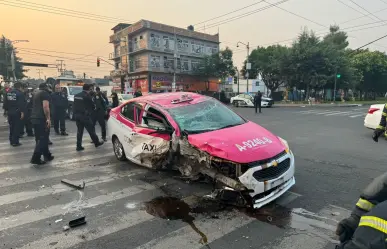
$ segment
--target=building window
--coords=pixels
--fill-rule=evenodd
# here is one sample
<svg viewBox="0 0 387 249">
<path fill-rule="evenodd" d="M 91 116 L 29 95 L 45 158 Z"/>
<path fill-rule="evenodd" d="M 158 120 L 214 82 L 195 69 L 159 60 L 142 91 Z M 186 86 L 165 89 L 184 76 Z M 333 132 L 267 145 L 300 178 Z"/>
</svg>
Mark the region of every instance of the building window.
<svg viewBox="0 0 387 249">
<path fill-rule="evenodd" d="M 169 57 L 165 56 L 164 57 L 164 68 L 167 68 L 174 69 L 174 58 Z"/>
<path fill-rule="evenodd" d="M 138 58 L 136 58 L 135 61 L 135 66 L 134 64 L 135 69 L 137 69 L 141 68 L 141 60 Z"/>
<path fill-rule="evenodd" d="M 183 59 L 182 62 L 182 71 L 189 71 L 189 61 L 187 59 Z"/>
<path fill-rule="evenodd" d="M 157 35 L 152 33 L 150 36 L 150 41 L 152 49 L 153 48 L 160 48 L 160 37 Z"/>
<path fill-rule="evenodd" d="M 138 50 L 139 46 L 137 37 L 135 37 L 134 40 L 134 50 Z"/>
<path fill-rule="evenodd" d="M 197 71 L 199 67 L 199 62 L 197 61 L 192 61 L 191 63 L 192 71 Z"/>
<path fill-rule="evenodd" d="M 169 41 L 169 37 L 167 36 L 163 36 L 163 45 L 164 49 L 170 50 L 168 49 L 170 49 L 169 46 L 170 46 Z"/>
<path fill-rule="evenodd" d="M 183 40 L 183 50 L 186 52 L 190 51 L 189 50 L 189 44 L 188 40 Z"/>
<path fill-rule="evenodd" d="M 213 47 L 212 50 L 212 54 L 214 54 L 218 53 L 218 48 L 217 47 Z"/>
<path fill-rule="evenodd" d="M 151 67 L 156 68 L 160 68 L 160 56 L 157 56 L 151 55 Z"/>
<path fill-rule="evenodd" d="M 181 62 L 180 58 L 175 59 L 177 60 L 177 69 L 181 69 Z"/>
</svg>

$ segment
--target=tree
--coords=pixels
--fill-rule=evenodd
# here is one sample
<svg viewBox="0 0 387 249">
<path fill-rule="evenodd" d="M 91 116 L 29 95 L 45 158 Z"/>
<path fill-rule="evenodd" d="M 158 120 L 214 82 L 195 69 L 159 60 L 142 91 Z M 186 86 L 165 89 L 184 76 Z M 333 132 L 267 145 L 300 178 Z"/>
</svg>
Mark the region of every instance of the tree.
<svg viewBox="0 0 387 249">
<path fill-rule="evenodd" d="M 278 87 L 287 82 L 287 73 L 286 69 L 289 65 L 288 56 L 289 48 L 279 45 L 266 47 L 259 47 L 253 50 L 249 56 L 249 61 L 251 64 L 251 70 L 249 70 L 249 78 L 256 78 L 260 74 L 263 81 L 268 89 L 272 92 L 278 89 Z M 245 63 L 241 73 L 246 74 L 246 60 Z"/>
<path fill-rule="evenodd" d="M 233 58 L 232 60 L 233 52 L 229 48 L 225 48 L 227 49 L 222 50 L 218 53 L 208 56 L 204 57 L 195 72 L 201 75 L 207 80 L 212 77 L 216 77 L 222 79 L 224 79 L 229 76 L 234 76 L 236 72 L 233 63 Z"/>
<path fill-rule="evenodd" d="M 8 74 L 9 78 L 11 75 L 13 78 L 13 74 L 10 68 L 11 66 L 11 54 L 13 50 L 13 46 L 5 36 L 1 36 L 3 37 L 0 40 L 0 75 L 7 77 Z M 20 58 L 15 55 L 15 75 L 17 79 L 21 79 L 25 77 L 23 69 L 23 65 L 21 63 L 21 58 Z"/>
<path fill-rule="evenodd" d="M 359 52 L 358 52 L 351 56 L 351 62 L 356 71 L 354 72 L 359 80 L 356 85 L 356 89 L 360 91 L 362 96 L 364 92 L 367 97 L 370 92 L 375 99 L 377 93 L 382 93 L 387 91 L 387 55 L 379 51 L 372 51 L 364 50 Z"/>
</svg>

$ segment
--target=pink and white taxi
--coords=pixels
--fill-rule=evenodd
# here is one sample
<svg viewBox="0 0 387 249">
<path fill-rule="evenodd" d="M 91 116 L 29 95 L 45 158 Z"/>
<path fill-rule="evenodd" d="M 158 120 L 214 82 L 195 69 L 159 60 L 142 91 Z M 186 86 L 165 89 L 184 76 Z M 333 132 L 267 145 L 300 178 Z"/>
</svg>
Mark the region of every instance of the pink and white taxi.
<svg viewBox="0 0 387 249">
<path fill-rule="evenodd" d="M 176 92 L 149 95 L 132 99 L 111 110 L 107 125 L 109 135 L 113 143 L 114 152 L 118 160 L 129 160 L 137 164 L 154 169 L 164 169 L 179 170 L 183 178 L 196 180 L 202 177 L 208 177 L 230 190 L 238 192 L 248 197 L 254 207 L 258 208 L 278 198 L 295 184 L 294 171 L 294 156 L 285 140 L 273 134 L 264 128 L 241 117 L 220 102 L 213 98 L 193 93 Z"/>
</svg>

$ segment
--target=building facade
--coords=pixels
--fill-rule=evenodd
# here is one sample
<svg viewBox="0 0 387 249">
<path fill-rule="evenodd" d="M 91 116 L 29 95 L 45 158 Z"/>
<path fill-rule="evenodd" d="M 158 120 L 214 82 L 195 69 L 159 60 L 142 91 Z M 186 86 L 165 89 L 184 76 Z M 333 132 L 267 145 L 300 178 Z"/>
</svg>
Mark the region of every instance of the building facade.
<svg viewBox="0 0 387 249">
<path fill-rule="evenodd" d="M 188 30 L 145 20 L 141 20 L 134 24 L 119 24 L 113 28 L 114 34 L 110 37 L 110 41 L 114 46 L 114 52 L 110 54 L 110 59 L 114 61 L 116 70 L 112 71 L 111 74 L 113 81 L 121 80 L 122 88 L 126 92 L 131 92 L 139 89 L 144 93 L 152 92 L 179 91 L 218 91 L 218 79 L 212 79 L 208 80 L 195 73 L 203 57 L 207 55 L 211 55 L 219 52 L 219 34 L 211 35 L 194 31 L 191 25 Z M 174 85 L 174 76 L 176 84 Z"/>
</svg>

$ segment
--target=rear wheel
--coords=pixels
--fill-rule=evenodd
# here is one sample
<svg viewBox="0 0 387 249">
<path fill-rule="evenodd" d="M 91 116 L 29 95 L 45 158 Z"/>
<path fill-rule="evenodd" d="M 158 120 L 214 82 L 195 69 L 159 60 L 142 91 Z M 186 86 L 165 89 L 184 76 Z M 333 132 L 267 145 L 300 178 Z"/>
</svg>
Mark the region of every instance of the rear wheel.
<svg viewBox="0 0 387 249">
<path fill-rule="evenodd" d="M 125 161 L 127 159 L 125 154 L 124 149 L 121 143 L 117 137 L 114 137 L 113 140 L 113 147 L 116 158 L 120 161 Z"/>
<path fill-rule="evenodd" d="M 239 101 L 235 101 L 234 99 L 233 104 L 235 107 L 239 107 Z"/>
</svg>

